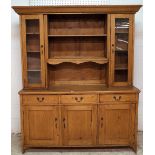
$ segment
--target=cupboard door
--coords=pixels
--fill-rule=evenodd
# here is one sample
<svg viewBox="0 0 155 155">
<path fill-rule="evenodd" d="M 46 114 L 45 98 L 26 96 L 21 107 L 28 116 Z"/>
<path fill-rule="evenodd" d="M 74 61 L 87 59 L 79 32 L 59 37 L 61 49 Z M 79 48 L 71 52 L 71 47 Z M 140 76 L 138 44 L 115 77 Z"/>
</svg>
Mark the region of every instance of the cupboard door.
<svg viewBox="0 0 155 155">
<path fill-rule="evenodd" d="M 27 145 L 40 146 L 51 146 L 59 144 L 59 122 L 58 111 L 58 107 L 56 106 L 26 106 L 24 109 L 24 132 L 26 136 L 25 137 L 25 142 L 23 142 Z"/>
<path fill-rule="evenodd" d="M 101 144 L 108 145 L 129 145 L 133 134 L 131 133 L 134 132 L 133 127 L 134 129 L 133 115 L 135 112 L 134 106 L 133 106 L 129 104 L 119 104 L 118 102 L 118 105 L 100 105 L 99 108 L 99 145 L 103 145 Z"/>
<path fill-rule="evenodd" d="M 111 85 L 116 86 L 127 86 L 132 84 L 132 80 L 133 62 L 133 15 L 123 14 L 113 14 L 115 15 L 111 15 Z"/>
<path fill-rule="evenodd" d="M 41 15 L 23 15 L 21 19 L 22 19 L 22 25 L 21 29 L 22 33 L 22 38 L 23 65 L 23 79 L 24 87 L 29 88 L 37 87 L 41 88 L 45 87 L 45 77 L 44 54 L 44 42 L 43 22 L 43 16 Z"/>
<path fill-rule="evenodd" d="M 83 146 L 94 145 L 96 142 L 96 106 L 64 106 L 62 110 L 62 118 L 63 140 L 63 145 L 76 146 Z"/>
</svg>

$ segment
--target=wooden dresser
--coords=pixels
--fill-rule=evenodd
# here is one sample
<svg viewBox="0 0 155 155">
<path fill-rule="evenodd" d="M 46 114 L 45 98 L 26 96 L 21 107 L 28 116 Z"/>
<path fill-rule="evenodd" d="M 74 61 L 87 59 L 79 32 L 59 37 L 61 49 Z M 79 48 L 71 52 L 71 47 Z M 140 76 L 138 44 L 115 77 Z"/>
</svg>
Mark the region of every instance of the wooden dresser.
<svg viewBox="0 0 155 155">
<path fill-rule="evenodd" d="M 20 25 L 22 60 L 22 67 L 23 89 L 19 92 L 20 96 L 22 139 L 23 152 L 29 148 L 37 147 L 69 148 L 87 148 L 122 147 L 129 147 L 136 151 L 137 147 L 137 124 L 138 102 L 139 90 L 133 86 L 133 67 L 134 45 L 134 14 L 140 9 L 141 5 L 109 5 L 103 6 L 40 6 L 36 7 L 22 6 L 13 6 L 13 10 L 20 15 Z"/>
</svg>

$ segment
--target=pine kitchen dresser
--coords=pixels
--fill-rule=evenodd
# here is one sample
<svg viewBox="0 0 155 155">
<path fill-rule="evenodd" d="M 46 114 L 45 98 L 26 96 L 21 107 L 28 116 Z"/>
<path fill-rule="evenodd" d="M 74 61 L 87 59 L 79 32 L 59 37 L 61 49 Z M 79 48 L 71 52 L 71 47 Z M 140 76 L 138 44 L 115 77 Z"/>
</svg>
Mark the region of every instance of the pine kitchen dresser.
<svg viewBox="0 0 155 155">
<path fill-rule="evenodd" d="M 125 147 L 131 147 L 136 153 L 137 147 L 137 126 L 138 104 L 138 97 L 140 92 L 137 88 L 133 86 L 133 75 L 134 43 L 134 15 L 141 7 L 141 5 L 106 5 L 102 6 L 13 6 L 12 8 L 19 14 L 20 18 L 21 50 L 22 56 L 22 69 L 23 89 L 19 92 L 20 96 L 21 118 L 21 126 L 23 153 L 26 149 L 33 148 L 90 148 Z"/>
</svg>

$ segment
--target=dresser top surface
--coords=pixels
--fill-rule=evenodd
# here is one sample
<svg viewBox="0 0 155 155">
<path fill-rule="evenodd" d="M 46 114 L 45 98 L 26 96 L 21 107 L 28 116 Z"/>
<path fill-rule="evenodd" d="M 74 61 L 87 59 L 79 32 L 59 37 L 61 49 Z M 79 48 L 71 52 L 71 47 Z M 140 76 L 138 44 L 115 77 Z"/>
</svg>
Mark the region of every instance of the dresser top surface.
<svg viewBox="0 0 155 155">
<path fill-rule="evenodd" d="M 129 87 L 106 87 L 102 85 L 72 85 L 68 86 L 70 85 L 62 85 L 60 86 L 52 86 L 51 88 L 47 89 L 27 90 L 29 89 L 22 90 L 18 93 L 21 94 L 78 94 L 82 93 L 80 94 L 95 93 L 106 93 L 104 94 L 109 93 L 140 93 L 140 90 L 133 86 Z"/>
</svg>

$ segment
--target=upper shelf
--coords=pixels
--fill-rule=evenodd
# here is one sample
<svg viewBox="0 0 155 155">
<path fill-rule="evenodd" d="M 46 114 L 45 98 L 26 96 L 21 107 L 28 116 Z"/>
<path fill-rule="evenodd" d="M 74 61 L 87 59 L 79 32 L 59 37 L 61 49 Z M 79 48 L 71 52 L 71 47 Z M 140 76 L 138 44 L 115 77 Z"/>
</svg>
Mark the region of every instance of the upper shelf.
<svg viewBox="0 0 155 155">
<path fill-rule="evenodd" d="M 40 35 L 40 33 L 38 32 L 28 32 L 25 34 L 30 35 Z"/>
<path fill-rule="evenodd" d="M 115 13 L 119 13 L 119 14 L 123 13 L 130 14 L 135 13 L 143 6 L 141 5 L 97 5 L 84 5 L 86 6 L 80 5 L 82 6 L 78 5 L 80 6 L 12 6 L 12 7 L 15 11 L 17 13 L 20 15 L 25 14 L 34 14 L 57 13 L 91 13 L 110 14 Z"/>
<path fill-rule="evenodd" d="M 103 64 L 108 63 L 108 59 L 104 57 L 100 58 L 52 58 L 47 60 L 48 65 L 49 64 L 56 65 L 61 63 L 66 62 L 72 63 L 79 64 L 87 62 L 93 62 L 99 64 Z"/>
</svg>

